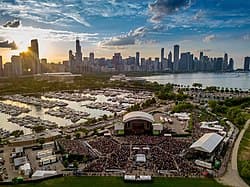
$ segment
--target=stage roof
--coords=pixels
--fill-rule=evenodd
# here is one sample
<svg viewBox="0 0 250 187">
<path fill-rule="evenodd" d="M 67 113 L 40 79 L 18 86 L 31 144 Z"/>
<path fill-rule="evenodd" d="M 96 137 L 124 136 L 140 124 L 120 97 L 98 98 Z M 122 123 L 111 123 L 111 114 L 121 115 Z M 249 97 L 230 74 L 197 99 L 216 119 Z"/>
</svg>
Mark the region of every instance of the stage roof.
<svg viewBox="0 0 250 187">
<path fill-rule="evenodd" d="M 128 114 L 124 115 L 123 120 L 124 123 L 134 120 L 143 120 L 153 123 L 154 121 L 154 119 L 152 115 L 145 112 L 137 111 L 133 111 L 135 112 L 126 113 Z"/>
<path fill-rule="evenodd" d="M 215 133 L 208 133 L 206 134 L 205 134 L 199 139 L 190 146 L 190 148 L 204 152 L 210 153 L 214 151 L 214 150 L 219 144 L 223 139 L 223 137 Z"/>
</svg>

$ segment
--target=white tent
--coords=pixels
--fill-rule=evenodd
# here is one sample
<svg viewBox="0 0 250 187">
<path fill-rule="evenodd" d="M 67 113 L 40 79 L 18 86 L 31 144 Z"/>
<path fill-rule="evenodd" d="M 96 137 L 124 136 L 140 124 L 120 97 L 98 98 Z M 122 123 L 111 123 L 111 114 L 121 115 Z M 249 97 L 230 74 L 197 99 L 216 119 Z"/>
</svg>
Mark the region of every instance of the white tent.
<svg viewBox="0 0 250 187">
<path fill-rule="evenodd" d="M 124 124 L 122 123 L 116 123 L 114 127 L 115 132 L 116 131 L 120 130 L 124 130 Z"/>
<path fill-rule="evenodd" d="M 205 134 L 199 139 L 190 146 L 191 149 L 199 150 L 200 151 L 210 153 L 214 151 L 214 150 L 219 144 L 223 139 L 224 138 L 216 133 L 208 133 L 206 134 Z"/>
<path fill-rule="evenodd" d="M 146 162 L 146 158 L 145 154 L 136 154 L 136 162 Z"/>
<path fill-rule="evenodd" d="M 56 175 L 57 173 L 57 171 L 52 171 L 54 170 L 50 171 L 38 170 L 34 172 L 32 176 L 32 178 L 40 178 Z"/>
<path fill-rule="evenodd" d="M 134 175 L 124 175 L 124 180 L 131 181 L 135 181 L 136 180 L 136 176 Z"/>
<path fill-rule="evenodd" d="M 153 126 L 153 130 L 160 131 L 164 130 L 163 129 L 163 125 L 159 123 L 154 123 Z"/>
<path fill-rule="evenodd" d="M 29 175 L 31 172 L 31 167 L 30 163 L 25 163 L 25 164 L 19 167 L 19 169 L 21 172 L 22 173 L 26 176 L 30 176 Z"/>
</svg>

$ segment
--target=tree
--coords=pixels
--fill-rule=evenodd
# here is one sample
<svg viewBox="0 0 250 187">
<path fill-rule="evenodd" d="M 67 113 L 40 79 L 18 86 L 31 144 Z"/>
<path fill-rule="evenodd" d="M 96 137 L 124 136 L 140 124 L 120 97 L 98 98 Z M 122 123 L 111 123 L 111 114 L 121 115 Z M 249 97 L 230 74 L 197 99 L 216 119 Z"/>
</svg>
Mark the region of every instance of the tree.
<svg viewBox="0 0 250 187">
<path fill-rule="evenodd" d="M 202 86 L 202 84 L 200 83 L 193 83 L 193 85 L 191 86 L 201 88 Z"/>
<path fill-rule="evenodd" d="M 80 132 L 77 132 L 75 135 L 78 140 L 81 136 Z"/>
<path fill-rule="evenodd" d="M 73 162 L 73 167 L 76 168 L 78 168 L 78 162 L 76 161 Z"/>
<path fill-rule="evenodd" d="M 107 120 L 108 117 L 105 113 L 103 116 L 103 120 Z"/>
<path fill-rule="evenodd" d="M 64 160 L 63 163 L 64 167 L 67 168 L 69 164 L 68 160 Z"/>
<path fill-rule="evenodd" d="M 39 138 L 37 141 L 37 143 L 41 144 L 41 145 L 45 143 L 45 139 L 43 138 Z"/>
</svg>

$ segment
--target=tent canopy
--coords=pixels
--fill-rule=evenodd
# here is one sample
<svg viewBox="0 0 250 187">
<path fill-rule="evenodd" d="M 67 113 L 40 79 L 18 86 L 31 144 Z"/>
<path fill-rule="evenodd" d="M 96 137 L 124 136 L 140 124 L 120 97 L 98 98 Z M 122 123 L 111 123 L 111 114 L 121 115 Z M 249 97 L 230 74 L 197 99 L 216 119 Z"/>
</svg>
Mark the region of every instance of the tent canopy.
<svg viewBox="0 0 250 187">
<path fill-rule="evenodd" d="M 191 149 L 193 149 L 204 152 L 210 153 L 214 151 L 214 150 L 219 144 L 223 139 L 224 138 L 216 133 L 208 133 L 206 134 L 205 134 L 199 139 L 190 146 Z"/>
</svg>

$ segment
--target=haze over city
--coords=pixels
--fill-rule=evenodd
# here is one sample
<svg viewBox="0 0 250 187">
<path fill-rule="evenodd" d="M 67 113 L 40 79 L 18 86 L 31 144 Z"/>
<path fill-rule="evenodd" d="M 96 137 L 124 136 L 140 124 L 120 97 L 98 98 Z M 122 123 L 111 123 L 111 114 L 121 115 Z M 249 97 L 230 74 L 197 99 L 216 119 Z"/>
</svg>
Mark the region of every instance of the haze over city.
<svg viewBox="0 0 250 187">
<path fill-rule="evenodd" d="M 40 58 L 47 58 L 49 62 L 57 62 L 68 59 L 68 50 L 74 48 L 76 36 L 81 42 L 84 57 L 88 56 L 89 52 L 94 52 L 96 57 L 106 57 L 111 58 L 114 52 L 121 52 L 124 57 L 130 56 L 134 56 L 136 51 L 140 51 L 142 57 L 160 57 L 160 48 L 164 47 L 166 55 L 171 49 L 173 52 L 173 45 L 177 44 L 181 45 L 181 51 L 191 51 L 195 56 L 199 56 L 199 52 L 202 51 L 209 56 L 223 56 L 226 51 L 235 61 L 235 67 L 242 67 L 245 55 L 247 56 L 250 48 L 249 39 L 250 17 L 249 12 L 250 6 L 250 2 L 242 0 L 237 1 L 233 0 L 179 0 L 175 1 L 171 0 L 144 0 L 146 1 L 134 0 L 122 1 L 116 0 L 98 1 L 86 0 L 82 1 L 76 0 L 68 1 L 54 0 L 28 1 L 14 0 L 10 1 L 6 0 L 1 0 L 0 15 L 0 53 L 3 57 L 3 63 L 10 61 L 11 55 L 17 55 L 22 51 L 26 51 L 31 39 L 35 38 L 39 40 Z"/>
</svg>

